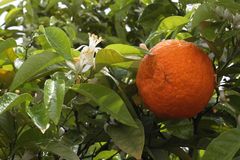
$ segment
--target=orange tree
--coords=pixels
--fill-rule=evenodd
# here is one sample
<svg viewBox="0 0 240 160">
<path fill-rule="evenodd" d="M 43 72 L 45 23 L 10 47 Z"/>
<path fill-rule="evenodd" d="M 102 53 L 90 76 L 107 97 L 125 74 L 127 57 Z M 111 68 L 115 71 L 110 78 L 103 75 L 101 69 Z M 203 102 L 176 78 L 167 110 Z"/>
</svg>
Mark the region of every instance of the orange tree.
<svg viewBox="0 0 240 160">
<path fill-rule="evenodd" d="M 219 159 L 224 160 L 239 159 L 240 155 L 239 125 L 240 101 L 239 75 L 240 35 L 240 5 L 239 0 L 220 0 L 216 1 L 204 0 L 108 0 L 104 1 L 88 0 L 0 0 L 0 7 L 1 21 L 0 35 L 0 159 L 23 160 L 38 159 L 95 160 L 106 159 L 123 160 L 127 159 L 160 160 L 188 160 L 192 159 L 215 160 Z M 149 49 L 159 42 L 168 39 L 175 39 L 188 41 L 193 43 L 203 50 L 210 58 L 215 71 L 216 86 L 213 94 L 204 110 L 190 118 L 175 119 L 169 108 L 167 115 L 171 115 L 169 120 L 161 116 L 156 117 L 154 113 L 148 110 L 148 106 L 143 101 L 138 92 L 135 82 L 139 64 L 144 56 L 151 55 Z M 185 94 L 187 100 L 193 97 L 201 102 L 200 92 L 191 90 L 193 84 L 184 83 L 178 76 L 173 76 L 177 86 L 183 83 L 185 88 L 191 92 Z M 151 95 L 160 92 L 153 99 L 167 98 L 168 92 L 162 93 L 161 88 L 146 91 Z M 204 84 L 199 89 L 203 91 L 210 88 Z M 185 102 L 181 100 L 182 103 L 172 105 L 181 108 Z M 171 104 L 176 101 L 173 96 L 167 103 Z M 174 61 L 184 63 L 176 56 Z M 170 67 L 176 68 L 175 64 L 171 62 Z M 161 83 L 161 72 L 158 78 Z M 194 102 L 189 110 L 194 107 Z M 159 104 L 154 104 L 154 109 Z M 200 77 L 204 79 L 204 73 Z"/>
</svg>

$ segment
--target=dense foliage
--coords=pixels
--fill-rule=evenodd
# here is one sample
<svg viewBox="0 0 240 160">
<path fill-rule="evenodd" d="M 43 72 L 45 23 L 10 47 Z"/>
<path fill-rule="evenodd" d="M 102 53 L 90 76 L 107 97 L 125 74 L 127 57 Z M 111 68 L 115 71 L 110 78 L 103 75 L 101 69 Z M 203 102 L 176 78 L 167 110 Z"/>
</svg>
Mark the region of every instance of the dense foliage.
<svg viewBox="0 0 240 160">
<path fill-rule="evenodd" d="M 14 0 L 1 0 L 0 5 L 0 13 L 4 21 L 0 25 L 0 87 L 0 159 L 22 160 L 39 159 L 64 159 L 69 160 L 86 159 L 108 159 L 121 160 L 126 159 L 163 160 L 167 159 L 178 160 L 202 159 L 207 160 L 227 160 L 240 158 L 240 130 L 238 129 L 240 121 L 240 87 L 240 0 L 181 0 L 177 2 L 169 0 L 29 0 L 20 0 L 13 4 Z M 155 44 L 164 39 L 182 39 L 193 42 L 206 51 L 213 62 L 216 72 L 216 88 L 213 96 L 205 110 L 191 119 L 171 120 L 166 120 L 156 117 L 146 109 L 138 94 L 135 83 L 135 79 L 139 61 L 148 51 L 146 47 L 150 48 Z"/>
</svg>

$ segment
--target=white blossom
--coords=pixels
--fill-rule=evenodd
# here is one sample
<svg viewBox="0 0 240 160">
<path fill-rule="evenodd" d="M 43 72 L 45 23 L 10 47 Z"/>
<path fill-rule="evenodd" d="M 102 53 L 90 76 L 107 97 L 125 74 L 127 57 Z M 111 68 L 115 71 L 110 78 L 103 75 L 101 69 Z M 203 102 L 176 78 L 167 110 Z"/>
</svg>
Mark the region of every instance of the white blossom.
<svg viewBox="0 0 240 160">
<path fill-rule="evenodd" d="M 77 73 L 83 73 L 87 71 L 91 68 L 95 68 L 95 53 L 97 53 L 101 48 L 96 46 L 102 41 L 103 41 L 102 37 L 98 37 L 97 35 L 93 34 L 89 34 L 89 45 L 82 45 L 76 50 L 82 50 L 78 58 L 77 56 L 75 63 L 74 63 L 70 61 L 66 61 L 66 64 L 73 70 Z"/>
<path fill-rule="evenodd" d="M 22 65 L 24 62 L 24 61 L 18 58 L 14 60 L 14 64 L 15 68 L 19 69 Z"/>
</svg>

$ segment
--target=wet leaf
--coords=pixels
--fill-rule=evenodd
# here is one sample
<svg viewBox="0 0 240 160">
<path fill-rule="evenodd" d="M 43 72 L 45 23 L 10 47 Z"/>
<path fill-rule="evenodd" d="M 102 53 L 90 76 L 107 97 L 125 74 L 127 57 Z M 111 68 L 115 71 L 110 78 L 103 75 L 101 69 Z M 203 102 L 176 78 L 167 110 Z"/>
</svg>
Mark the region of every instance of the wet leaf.
<svg viewBox="0 0 240 160">
<path fill-rule="evenodd" d="M 49 127 L 50 126 L 49 121 L 48 109 L 46 107 L 43 103 L 38 104 L 33 106 L 28 106 L 26 110 L 28 115 L 29 115 L 35 125 L 39 128 L 42 133 L 46 133 L 45 132 Z"/>
<path fill-rule="evenodd" d="M 20 95 L 14 93 L 8 92 L 4 94 L 2 94 L 4 95 L 0 97 L 0 114 L 6 111 L 11 109 L 13 107 L 19 105 L 23 103 L 25 103 L 25 104 L 27 107 L 32 99 L 32 96 L 30 94 L 26 93 L 24 93 Z"/>
<path fill-rule="evenodd" d="M 61 79 L 59 80 L 54 81 L 54 80 L 49 79 L 45 82 L 44 89 L 44 105 L 45 103 L 47 110 L 48 108 L 49 117 L 54 123 L 56 125 L 58 124 L 61 114 L 64 99 L 65 91 L 65 81 Z"/>
</svg>

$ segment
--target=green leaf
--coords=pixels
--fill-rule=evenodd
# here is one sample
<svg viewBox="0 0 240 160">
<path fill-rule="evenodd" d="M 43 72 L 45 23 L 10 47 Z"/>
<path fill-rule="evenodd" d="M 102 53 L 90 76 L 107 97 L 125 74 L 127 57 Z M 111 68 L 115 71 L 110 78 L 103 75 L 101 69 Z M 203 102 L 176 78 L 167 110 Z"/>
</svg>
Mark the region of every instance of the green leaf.
<svg viewBox="0 0 240 160">
<path fill-rule="evenodd" d="M 16 0 L 1 0 L 0 2 L 0 6 L 2 6 L 15 1 Z"/>
<path fill-rule="evenodd" d="M 98 155 L 93 158 L 93 160 L 99 160 L 106 159 L 110 158 L 118 152 L 115 150 L 109 150 L 107 151 L 103 151 L 98 154 Z"/>
<path fill-rule="evenodd" d="M 144 3 L 146 5 L 150 4 L 152 1 L 153 0 L 140 0 L 140 2 Z"/>
<path fill-rule="evenodd" d="M 15 21 L 17 17 L 19 17 L 20 16 L 22 12 L 22 8 L 14 8 L 10 10 L 5 17 L 5 24 L 7 27 L 11 25 L 11 23 Z"/>
<path fill-rule="evenodd" d="M 9 140 L 10 141 L 15 137 L 16 129 L 14 125 L 14 121 L 13 116 L 12 117 L 10 112 L 5 112 L 1 114 L 0 117 L 0 131 L 1 135 L 4 135 L 6 139 L 7 137 Z"/>
<path fill-rule="evenodd" d="M 111 11 L 112 12 L 116 12 L 120 11 L 124 8 L 128 6 L 129 4 L 133 3 L 133 0 L 117 0 L 113 3 L 115 4 L 110 5 Z"/>
<path fill-rule="evenodd" d="M 139 21 L 142 26 L 143 26 L 144 30 L 148 33 L 151 31 L 155 31 L 159 24 L 161 20 L 165 17 L 170 16 L 173 14 L 175 14 L 175 8 L 169 2 L 165 1 L 159 1 L 154 3 L 153 3 L 145 7 L 142 13 L 139 18 Z"/>
<path fill-rule="evenodd" d="M 201 0 L 179 0 L 180 3 L 184 5 L 197 3 L 201 3 L 203 1 Z M 207 1 L 208 1 L 209 0 L 207 0 Z"/>
<path fill-rule="evenodd" d="M 229 115 L 230 116 L 234 119 L 233 122 L 234 125 L 236 122 L 235 118 L 236 119 L 237 118 L 239 111 L 240 110 L 236 110 L 234 107 L 227 103 L 220 103 L 216 105 L 216 107 L 218 110 L 218 112 L 224 112 L 224 113 Z M 208 124 L 203 127 L 210 128 L 214 128 L 215 131 L 218 127 L 219 128 L 224 129 L 222 126 L 217 127 L 215 124 L 215 126 L 209 123 L 206 123 Z M 227 118 L 227 116 L 224 116 L 224 118 Z M 217 129 L 219 130 L 221 129 Z M 208 125 L 210 126 L 207 126 Z"/>
<path fill-rule="evenodd" d="M 173 30 L 180 26 L 182 26 L 188 23 L 190 21 L 186 18 L 181 16 L 172 16 L 168 17 L 164 19 L 163 19 L 158 28 L 159 31 L 163 30 L 167 31 L 169 30 Z"/>
<path fill-rule="evenodd" d="M 127 8 L 123 9 L 126 10 L 126 11 L 123 11 L 123 10 L 119 12 L 115 15 L 115 19 L 114 23 L 115 29 L 117 33 L 117 36 L 123 40 L 125 42 L 127 38 L 126 32 L 127 34 L 127 32 L 125 28 L 122 23 L 122 19 L 125 17 L 126 17 Z"/>
<path fill-rule="evenodd" d="M 17 55 L 13 49 L 14 48 L 8 48 L 10 49 L 6 49 L 4 52 L 10 62 L 13 64 L 16 59 L 17 59 Z M 13 67 L 13 66 L 12 65 L 12 67 Z"/>
<path fill-rule="evenodd" d="M 26 106 L 29 105 L 30 101 L 32 100 L 32 96 L 30 94 L 26 93 L 19 95 L 14 93 L 8 92 L 6 93 L 2 96 L 0 98 L 0 114 L 4 112 L 5 111 L 10 110 L 12 107 L 22 104 L 24 101 Z"/>
<path fill-rule="evenodd" d="M 232 65 L 223 69 L 218 71 L 218 75 L 221 76 L 225 75 L 225 76 L 233 74 L 237 74 L 240 73 L 240 63 L 236 63 Z"/>
<path fill-rule="evenodd" d="M 50 126 L 49 122 L 49 118 L 48 111 L 46 107 L 43 103 L 42 103 L 32 106 L 27 107 L 26 110 L 27 113 L 30 117 L 35 125 L 39 128 L 42 133 L 46 133 L 45 132 L 49 127 Z"/>
<path fill-rule="evenodd" d="M 165 150 L 161 149 L 153 149 L 155 148 L 151 149 L 150 149 L 146 147 L 148 149 L 146 149 L 153 160 L 168 160 L 169 158 L 169 152 Z"/>
<path fill-rule="evenodd" d="M 12 48 L 17 46 L 16 41 L 12 38 L 10 38 L 3 41 L 0 41 L 0 52 L 2 52 L 9 48 Z"/>
<path fill-rule="evenodd" d="M 110 136 L 114 142 L 120 149 L 129 154 L 133 156 L 137 159 L 141 159 L 141 157 L 144 145 L 145 138 L 144 135 L 144 129 L 141 122 L 137 120 L 138 128 L 131 127 L 124 125 L 120 124 L 116 125 L 109 125 L 107 128 L 107 132 Z"/>
<path fill-rule="evenodd" d="M 170 147 L 165 149 L 168 151 L 169 151 L 169 152 L 174 154 L 178 157 L 180 158 L 178 159 L 187 160 L 192 160 L 192 159 L 186 152 L 185 150 L 184 152 L 184 149 L 180 147 Z"/>
<path fill-rule="evenodd" d="M 67 25 L 69 26 L 65 26 L 64 29 L 67 34 L 72 41 L 76 39 L 77 37 L 77 30 L 76 32 L 77 29 L 75 25 Z M 75 51 L 74 49 L 73 51 Z"/>
<path fill-rule="evenodd" d="M 240 30 L 229 30 L 231 31 L 227 31 L 223 32 L 222 37 L 223 41 L 231 40 L 231 38 L 236 36 L 236 35 L 240 34 Z"/>
<path fill-rule="evenodd" d="M 45 104 L 47 109 L 48 109 L 49 114 L 49 118 L 57 125 L 59 121 L 61 115 L 62 107 L 64 99 L 65 91 L 65 81 L 60 79 L 55 81 L 50 79 L 49 79 L 45 81 L 44 90 L 44 104 Z"/>
<path fill-rule="evenodd" d="M 144 55 L 143 51 L 140 49 L 136 47 L 124 44 L 111 44 L 107 46 L 106 45 L 105 49 L 112 49 L 116 51 L 122 55 L 124 56 L 127 55 L 137 55 L 141 56 Z"/>
<path fill-rule="evenodd" d="M 96 57 L 96 61 L 97 69 L 101 69 L 102 67 L 111 65 L 112 66 L 116 66 L 127 69 L 136 69 L 137 66 L 138 68 L 138 61 L 134 61 L 137 60 L 141 59 L 140 58 L 139 56 L 131 55 L 130 56 L 132 48 L 132 53 L 139 54 L 141 53 L 130 46 L 129 49 L 130 52 L 124 49 L 117 48 L 113 45 L 112 47 L 110 44 L 110 48 L 116 48 L 116 49 L 117 50 L 112 49 L 108 49 L 108 46 L 107 49 L 103 49 L 99 51 Z M 121 44 L 119 47 L 122 46 Z M 121 52 L 122 54 L 119 53 Z M 124 55 L 126 56 L 123 56 Z"/>
<path fill-rule="evenodd" d="M 137 71 L 137 70 L 139 66 L 139 61 L 127 61 L 129 62 L 125 62 L 115 63 L 110 66 L 122 68 L 124 69 Z"/>
<path fill-rule="evenodd" d="M 218 30 L 219 26 L 223 25 L 219 23 L 205 22 L 203 22 L 201 23 L 199 28 L 201 33 L 203 37 L 210 41 L 214 42 L 214 41 L 218 35 L 217 32 L 218 34 Z"/>
<path fill-rule="evenodd" d="M 125 61 L 125 59 L 121 54 L 116 51 L 112 49 L 103 49 L 99 51 L 96 56 L 96 62 L 97 68 L 101 69 L 102 67 L 116 63 L 123 62 Z"/>
<path fill-rule="evenodd" d="M 58 0 L 50 0 L 52 1 L 48 1 L 48 3 L 45 9 L 47 11 L 49 11 L 53 6 L 57 4 Z"/>
<path fill-rule="evenodd" d="M 188 139 L 193 136 L 193 127 L 192 122 L 188 120 L 175 121 L 171 120 L 173 121 L 167 121 L 165 124 L 166 129 L 173 135 L 180 138 L 184 139 Z"/>
<path fill-rule="evenodd" d="M 33 7 L 34 7 L 34 4 L 29 0 L 27 0 L 27 2 L 25 6 L 24 6 L 26 10 L 26 16 L 27 14 L 26 20 L 28 20 L 28 21 L 33 23 L 37 23 L 37 19 L 38 21 L 36 14 L 36 13 Z"/>
<path fill-rule="evenodd" d="M 228 100 L 229 98 L 228 103 L 232 106 L 239 112 L 240 112 L 240 103 L 239 98 L 240 100 L 240 95 L 231 95 L 227 96 Z"/>
<path fill-rule="evenodd" d="M 71 52 L 71 43 L 68 37 L 64 31 L 59 28 L 55 27 L 48 27 L 44 29 L 44 34 L 50 45 L 55 49 L 57 53 L 64 57 L 66 60 L 70 60 L 72 59 Z"/>
<path fill-rule="evenodd" d="M 194 28 L 200 24 L 201 22 L 205 20 L 214 18 L 215 12 L 214 14 L 209 5 L 210 4 L 201 4 L 203 5 L 199 6 L 195 13 L 194 13 L 192 21 L 192 28 Z"/>
<path fill-rule="evenodd" d="M 111 12 L 109 13 L 113 15 L 114 15 L 114 25 L 117 36 L 120 38 L 124 41 L 126 41 L 126 31 L 125 26 L 122 22 L 122 18 L 123 20 L 127 15 L 129 11 L 130 10 L 133 3 L 133 0 L 117 0 L 113 3 L 115 4 L 110 5 Z"/>
<path fill-rule="evenodd" d="M 45 50 L 52 48 L 51 47 L 51 46 L 48 42 L 45 36 L 41 34 L 42 35 L 40 35 L 36 37 L 35 38 L 36 43 L 39 45 L 41 45 L 41 47 Z"/>
<path fill-rule="evenodd" d="M 151 35 L 150 33 L 145 42 L 145 44 L 150 45 L 150 47 L 154 46 L 155 44 L 160 43 L 158 42 L 162 39 L 164 39 L 164 35 L 165 35 L 163 31 L 154 31 L 156 32 L 152 32 Z"/>
<path fill-rule="evenodd" d="M 14 90 L 15 89 L 34 76 L 47 67 L 54 64 L 59 62 L 63 60 L 64 59 L 57 54 L 52 52 L 44 52 L 44 53 L 33 55 L 26 60 L 19 69 L 15 76 L 13 81 L 10 87 L 10 90 Z"/>
<path fill-rule="evenodd" d="M 240 138 L 239 140 L 240 133 L 240 129 L 236 128 L 228 131 L 224 132 L 219 136 L 216 138 L 209 144 L 203 157 L 202 160 L 215 160 L 219 159 L 224 160 L 229 160 L 233 158 L 240 148 Z"/>
<path fill-rule="evenodd" d="M 176 35 L 176 39 L 182 40 L 187 39 L 192 37 L 192 35 L 190 33 L 186 32 L 181 32 Z"/>
<path fill-rule="evenodd" d="M 67 92 L 68 88 L 72 86 L 74 83 L 75 85 L 75 77 L 73 75 L 69 76 L 70 75 L 66 72 L 56 71 L 58 72 L 56 72 L 51 75 L 51 79 L 56 80 L 64 80 L 65 82 L 65 92 Z"/>
<path fill-rule="evenodd" d="M 118 94 L 114 91 L 104 86 L 95 84 L 88 84 L 84 83 L 86 84 L 75 85 L 72 89 L 77 92 L 91 99 L 96 103 L 99 105 L 101 111 L 107 112 L 108 113 L 114 118 L 120 122 L 126 125 L 130 126 L 137 127 L 137 125 L 135 121 L 132 117 L 127 108 L 124 102 Z"/>
<path fill-rule="evenodd" d="M 227 9 L 234 13 L 239 13 L 240 6 L 239 2 L 232 0 L 221 0 L 214 2 L 218 5 L 222 6 L 222 7 Z"/>
<path fill-rule="evenodd" d="M 59 142 L 51 142 L 49 143 L 45 146 L 41 147 L 45 150 L 53 153 L 59 156 L 64 159 L 69 160 L 79 160 L 79 157 L 75 154 L 71 148 L 68 147 L 70 146 L 67 146 Z"/>
<path fill-rule="evenodd" d="M 231 108 L 234 112 L 234 113 L 238 115 L 240 112 L 240 103 L 239 98 L 240 100 L 240 94 L 238 92 L 230 91 L 228 92 L 225 93 L 225 94 L 227 101 L 226 103 L 227 107 Z"/>
<path fill-rule="evenodd" d="M 16 148 L 21 147 L 33 149 L 34 147 L 38 147 L 39 144 L 45 144 L 49 142 L 51 140 L 52 134 L 48 132 L 45 132 L 45 134 L 42 134 L 37 128 L 33 127 L 33 128 L 26 129 L 22 134 L 20 134 L 17 140 L 16 144 Z"/>
</svg>

